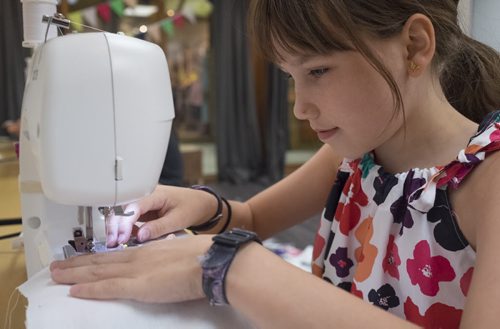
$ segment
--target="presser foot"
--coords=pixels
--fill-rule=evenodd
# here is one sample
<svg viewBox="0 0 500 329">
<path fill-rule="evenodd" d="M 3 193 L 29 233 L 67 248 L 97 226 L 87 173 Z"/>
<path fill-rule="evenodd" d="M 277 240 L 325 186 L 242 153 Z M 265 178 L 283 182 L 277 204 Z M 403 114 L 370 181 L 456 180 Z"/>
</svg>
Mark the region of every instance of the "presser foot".
<svg viewBox="0 0 500 329">
<path fill-rule="evenodd" d="M 66 259 L 73 256 L 81 254 L 94 253 L 99 252 L 106 251 L 106 243 L 95 239 L 90 234 L 88 238 L 84 235 L 82 228 L 78 227 L 73 229 L 73 240 L 68 240 L 68 245 L 63 246 L 63 252 Z"/>
<path fill-rule="evenodd" d="M 108 252 L 114 251 L 123 250 L 130 247 L 136 247 L 142 245 L 135 236 L 131 237 L 126 243 L 120 244 L 115 247 L 107 247 L 106 241 L 101 241 L 94 239 L 87 239 L 84 235 L 82 229 L 78 228 L 75 228 L 73 234 L 75 240 L 69 240 L 67 245 L 63 246 L 63 250 L 64 258 L 67 259 L 71 257 L 79 255 L 88 254 Z"/>
</svg>

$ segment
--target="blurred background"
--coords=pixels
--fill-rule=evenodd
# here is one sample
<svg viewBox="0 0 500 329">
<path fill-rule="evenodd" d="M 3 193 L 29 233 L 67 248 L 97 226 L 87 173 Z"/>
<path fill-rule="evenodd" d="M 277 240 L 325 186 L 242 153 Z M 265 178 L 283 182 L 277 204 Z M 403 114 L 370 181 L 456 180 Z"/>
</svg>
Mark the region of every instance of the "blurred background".
<svg viewBox="0 0 500 329">
<path fill-rule="evenodd" d="M 179 185 L 222 182 L 235 183 L 254 183 L 265 186 L 279 179 L 305 161 L 320 145 L 315 135 L 310 130 L 308 124 L 292 119 L 291 105 L 294 97 L 288 81 L 274 66 L 266 62 L 255 53 L 247 37 L 246 28 L 247 1 L 219 0 L 60 0 L 59 11 L 72 21 L 70 33 L 91 32 L 96 29 L 112 32 L 119 32 L 155 43 L 163 49 L 169 64 L 175 105 L 174 135 L 169 150 L 174 159 L 166 159 L 166 164 L 160 183 Z M 21 47 L 22 35 L 21 2 L 16 0 L 2 2 L 1 21 L 4 26 L 0 35 L 2 39 L 0 86 L 0 134 L 3 142 L 16 139 L 16 124 L 19 117 L 25 76 L 26 58 L 30 57 L 30 51 Z"/>
</svg>

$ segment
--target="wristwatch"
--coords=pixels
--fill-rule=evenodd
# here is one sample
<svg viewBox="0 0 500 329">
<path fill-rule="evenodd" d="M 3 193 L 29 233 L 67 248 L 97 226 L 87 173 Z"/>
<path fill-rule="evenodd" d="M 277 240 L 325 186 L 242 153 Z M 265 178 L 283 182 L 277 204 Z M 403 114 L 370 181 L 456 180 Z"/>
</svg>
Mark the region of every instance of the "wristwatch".
<svg viewBox="0 0 500 329">
<path fill-rule="evenodd" d="M 230 265 L 240 247 L 245 244 L 252 241 L 261 242 L 256 233 L 244 229 L 233 228 L 232 230 L 216 235 L 212 238 L 213 243 L 209 250 L 202 258 L 201 263 L 203 272 L 202 279 L 202 284 L 204 292 L 212 306 L 220 306 L 229 304 L 226 296 L 225 285 L 225 278 Z"/>
</svg>

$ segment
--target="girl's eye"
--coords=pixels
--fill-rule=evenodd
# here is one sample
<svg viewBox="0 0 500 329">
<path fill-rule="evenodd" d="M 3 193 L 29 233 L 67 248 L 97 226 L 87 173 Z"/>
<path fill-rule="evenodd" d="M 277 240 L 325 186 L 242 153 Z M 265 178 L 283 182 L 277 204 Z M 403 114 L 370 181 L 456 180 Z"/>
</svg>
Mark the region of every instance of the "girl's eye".
<svg viewBox="0 0 500 329">
<path fill-rule="evenodd" d="M 322 68 L 318 69 L 315 69 L 310 71 L 309 74 L 310 75 L 316 78 L 318 78 L 325 74 L 330 69 L 326 68 Z"/>
</svg>

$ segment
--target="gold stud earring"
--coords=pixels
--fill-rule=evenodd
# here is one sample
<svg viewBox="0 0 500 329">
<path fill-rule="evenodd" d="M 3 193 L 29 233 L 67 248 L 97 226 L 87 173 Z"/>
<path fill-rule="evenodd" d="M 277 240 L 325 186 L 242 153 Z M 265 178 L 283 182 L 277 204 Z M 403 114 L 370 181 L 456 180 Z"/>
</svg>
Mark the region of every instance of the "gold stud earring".
<svg viewBox="0 0 500 329">
<path fill-rule="evenodd" d="M 420 69 L 420 66 L 413 61 L 410 61 L 408 66 L 410 73 L 414 73 Z"/>
</svg>

